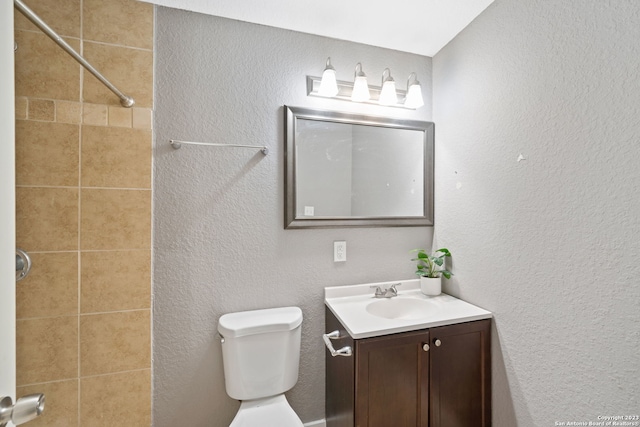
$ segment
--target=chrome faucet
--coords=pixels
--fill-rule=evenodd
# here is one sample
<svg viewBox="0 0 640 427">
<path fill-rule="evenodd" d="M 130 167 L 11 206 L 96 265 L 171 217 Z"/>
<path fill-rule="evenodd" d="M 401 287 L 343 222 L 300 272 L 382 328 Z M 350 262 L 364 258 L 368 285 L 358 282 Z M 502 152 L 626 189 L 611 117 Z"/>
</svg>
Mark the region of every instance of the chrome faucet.
<svg viewBox="0 0 640 427">
<path fill-rule="evenodd" d="M 389 298 L 396 297 L 398 292 L 396 287 L 401 285 L 403 283 L 397 283 L 391 285 L 387 287 L 375 285 L 369 286 L 372 288 L 376 288 L 374 296 L 376 298 Z"/>
</svg>

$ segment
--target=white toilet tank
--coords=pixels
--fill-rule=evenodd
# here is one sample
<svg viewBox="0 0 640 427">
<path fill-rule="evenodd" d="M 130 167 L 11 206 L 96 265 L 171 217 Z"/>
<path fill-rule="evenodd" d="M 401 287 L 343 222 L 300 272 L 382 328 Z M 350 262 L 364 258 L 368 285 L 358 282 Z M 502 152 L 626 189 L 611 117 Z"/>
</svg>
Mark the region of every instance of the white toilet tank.
<svg viewBox="0 0 640 427">
<path fill-rule="evenodd" d="M 218 330 L 222 337 L 222 350 L 225 380 L 227 394 L 234 399 L 247 400 L 274 396 L 285 392 L 294 386 L 298 378 L 302 315 L 301 309 L 296 307 L 286 307 L 224 314 L 219 320 Z"/>
</svg>

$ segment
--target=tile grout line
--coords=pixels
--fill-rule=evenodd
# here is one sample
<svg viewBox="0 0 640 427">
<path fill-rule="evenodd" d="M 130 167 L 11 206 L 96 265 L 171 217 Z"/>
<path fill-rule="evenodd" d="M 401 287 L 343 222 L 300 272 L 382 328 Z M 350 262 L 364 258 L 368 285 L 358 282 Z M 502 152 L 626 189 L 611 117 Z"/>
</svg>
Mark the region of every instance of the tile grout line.
<svg viewBox="0 0 640 427">
<path fill-rule="evenodd" d="M 120 313 L 128 313 L 139 312 L 150 311 L 150 307 L 145 308 L 122 309 L 110 311 L 94 312 L 74 314 L 58 315 L 51 316 L 31 317 L 20 318 L 16 320 L 22 321 L 43 320 L 48 319 L 52 319 L 66 317 L 84 317 L 96 315 L 104 315 Z"/>
<path fill-rule="evenodd" d="M 82 278 L 81 270 L 82 266 L 81 247 L 82 214 L 81 216 L 82 191 L 82 124 L 84 120 L 84 98 L 83 94 L 84 84 L 84 67 L 80 65 L 79 84 L 79 100 L 81 107 L 81 113 L 79 129 L 78 152 L 78 235 L 77 250 L 78 248 L 77 279 L 77 365 L 76 369 L 77 379 L 77 425 L 81 427 L 81 383 L 80 379 L 81 369 L 81 319 L 80 315 L 81 307 Z M 80 0 L 80 54 L 84 57 L 84 39 L 83 35 L 84 27 L 84 0 Z"/>
<path fill-rule="evenodd" d="M 50 123 L 57 123 L 82 126 L 109 127 L 135 129 L 145 131 L 152 131 L 151 126 L 135 126 L 133 122 L 133 116 L 135 112 L 142 112 L 151 118 L 153 110 L 147 107 L 134 107 L 129 110 L 132 117 L 131 123 L 125 126 L 116 124 L 104 123 L 95 123 L 85 122 L 84 117 L 84 106 L 89 105 L 104 107 L 107 112 L 107 121 L 110 108 L 122 108 L 119 106 L 110 104 L 98 103 L 87 103 L 66 99 L 44 98 L 34 97 L 16 96 L 16 100 L 20 99 L 25 101 L 25 109 L 24 118 L 16 117 L 16 121 L 26 121 Z M 52 120 L 41 119 L 29 117 L 28 111 L 29 109 L 29 103 L 34 101 L 51 101 L 54 105 L 54 116 Z M 62 120 L 58 115 L 58 111 L 61 103 L 77 104 L 79 107 L 79 117 L 76 117 L 77 121 L 69 120 Z"/>
<path fill-rule="evenodd" d="M 128 191 L 151 191 L 151 188 L 137 188 L 133 187 L 129 188 L 119 187 L 91 187 L 87 186 L 83 187 L 79 185 L 77 186 L 59 186 L 51 185 L 53 186 L 41 185 L 35 185 L 37 184 L 29 185 L 25 184 L 16 185 L 16 188 L 35 188 L 58 189 L 73 189 L 96 190 L 105 190 Z"/>
<path fill-rule="evenodd" d="M 66 250 L 54 250 L 50 251 L 40 250 L 29 251 L 30 254 L 57 254 L 80 253 L 104 253 L 127 252 L 147 252 L 151 250 L 149 249 L 130 248 L 132 249 L 102 249 L 80 250 L 72 250 L 74 249 Z"/>
<path fill-rule="evenodd" d="M 66 378 L 48 381 L 39 382 L 33 383 L 21 384 L 16 387 L 28 387 L 40 385 L 51 384 L 70 381 L 77 381 L 79 385 L 81 379 L 104 377 L 114 375 L 124 374 L 138 372 L 150 371 L 150 368 L 142 368 L 138 369 L 135 369 L 99 374 L 83 376 L 80 376 L 76 378 Z"/>
<path fill-rule="evenodd" d="M 87 39 L 86 42 L 91 43 L 108 46 L 129 49 L 147 52 L 153 52 L 153 48 L 146 48 L 121 44 L 105 42 L 96 40 Z M 16 31 L 21 31 L 36 34 L 43 34 L 42 31 L 36 30 L 27 29 L 19 28 L 15 28 Z M 70 39 L 80 41 L 84 40 L 83 36 L 77 37 L 59 34 L 64 39 Z M 81 23 L 81 29 L 82 27 L 82 21 Z M 80 13 L 82 14 L 82 10 Z"/>
</svg>

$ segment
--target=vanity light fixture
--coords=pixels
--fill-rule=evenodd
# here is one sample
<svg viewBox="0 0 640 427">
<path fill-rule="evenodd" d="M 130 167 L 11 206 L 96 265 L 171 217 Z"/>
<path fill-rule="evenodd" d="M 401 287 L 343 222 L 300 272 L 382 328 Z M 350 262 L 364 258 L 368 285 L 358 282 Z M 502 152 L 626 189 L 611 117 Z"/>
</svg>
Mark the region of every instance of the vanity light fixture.
<svg viewBox="0 0 640 427">
<path fill-rule="evenodd" d="M 336 78 L 336 73 L 334 68 L 330 62 L 330 56 L 326 62 L 326 66 L 323 73 L 318 94 L 324 97 L 333 97 L 337 95 L 339 91 Z"/>
<path fill-rule="evenodd" d="M 368 85 L 361 63 L 356 64 L 353 81 L 340 81 L 336 79 L 336 71 L 332 64 L 328 57 L 322 77 L 307 76 L 307 95 L 312 96 L 336 99 L 366 104 L 370 104 L 409 109 L 416 109 L 424 105 L 420 85 L 415 72 L 411 73 L 407 82 L 407 90 L 397 89 L 389 68 L 385 68 L 382 75 L 382 87 Z"/>
<path fill-rule="evenodd" d="M 397 104 L 398 100 L 395 83 L 394 79 L 391 76 L 389 68 L 385 68 L 382 74 L 382 89 L 380 95 L 379 101 L 380 105 L 388 106 Z M 384 77 L 386 73 L 387 77 Z"/>
<path fill-rule="evenodd" d="M 361 63 L 357 63 L 355 68 L 354 77 L 354 84 L 352 93 L 351 100 L 355 102 L 361 102 L 368 101 L 371 97 L 365 73 L 362 71 L 362 67 Z"/>
<path fill-rule="evenodd" d="M 421 86 L 418 80 L 415 72 L 412 72 L 409 77 L 407 81 L 407 94 L 405 100 L 404 105 L 409 108 L 418 108 L 424 105 L 424 102 L 422 96 Z M 413 83 L 410 82 L 413 78 Z"/>
</svg>

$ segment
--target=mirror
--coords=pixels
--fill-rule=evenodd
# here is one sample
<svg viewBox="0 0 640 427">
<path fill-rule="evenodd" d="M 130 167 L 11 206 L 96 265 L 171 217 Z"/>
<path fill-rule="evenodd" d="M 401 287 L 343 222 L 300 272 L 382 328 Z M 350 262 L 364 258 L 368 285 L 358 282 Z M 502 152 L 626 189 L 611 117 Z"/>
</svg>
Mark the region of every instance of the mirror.
<svg viewBox="0 0 640 427">
<path fill-rule="evenodd" d="M 285 228 L 412 226 L 433 226 L 433 174 L 434 124 L 430 122 L 396 119 L 285 106 L 285 193 L 286 197 L 285 216 Z"/>
</svg>

